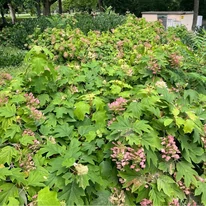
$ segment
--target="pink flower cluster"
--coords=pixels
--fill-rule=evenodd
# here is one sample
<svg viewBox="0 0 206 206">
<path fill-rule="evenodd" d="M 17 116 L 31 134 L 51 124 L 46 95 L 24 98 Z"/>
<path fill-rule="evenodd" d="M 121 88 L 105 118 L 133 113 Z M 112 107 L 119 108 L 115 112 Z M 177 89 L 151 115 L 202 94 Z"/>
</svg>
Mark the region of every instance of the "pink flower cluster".
<svg viewBox="0 0 206 206">
<path fill-rule="evenodd" d="M 197 206 L 197 203 L 193 200 L 191 201 L 186 205 L 189 206 Z"/>
<path fill-rule="evenodd" d="M 31 112 L 31 117 L 37 120 L 39 120 L 43 118 L 44 116 L 42 112 L 38 110 L 34 107 L 29 107 L 29 108 Z"/>
<path fill-rule="evenodd" d="M 19 164 L 20 162 L 19 166 L 25 170 L 29 172 L 30 171 L 36 169 L 33 159 L 33 153 L 28 153 L 30 154 L 23 155 L 20 157 Z"/>
<path fill-rule="evenodd" d="M 162 154 L 162 158 L 166 160 L 167 161 L 169 161 L 171 159 L 178 160 L 180 158 L 179 154 L 180 152 L 177 146 L 176 145 L 174 138 L 172 135 L 168 135 L 168 136 L 163 138 L 161 143 L 164 147 L 165 148 L 161 149 Z"/>
<path fill-rule="evenodd" d="M 206 123 L 203 128 L 204 134 L 203 138 L 202 136 L 201 139 L 203 143 L 204 148 L 206 149 Z"/>
<path fill-rule="evenodd" d="M 178 199 L 173 199 L 172 202 L 169 203 L 169 206 L 180 206 L 179 201 Z"/>
<path fill-rule="evenodd" d="M 175 53 L 173 54 L 171 54 L 170 57 L 170 61 L 172 66 L 179 66 L 180 62 L 181 61 L 183 57 L 178 55 Z"/>
<path fill-rule="evenodd" d="M 140 203 L 141 206 L 152 206 L 152 201 L 147 199 L 143 199 Z"/>
<path fill-rule="evenodd" d="M 116 119 L 117 118 L 112 118 L 112 119 L 108 121 L 107 126 L 109 127 Z"/>
<path fill-rule="evenodd" d="M 8 101 L 8 97 L 3 97 L 1 98 L 0 99 L 0 105 L 3 105 L 7 103 Z"/>
<path fill-rule="evenodd" d="M 117 112 L 122 111 L 126 110 L 125 109 L 124 106 L 126 105 L 127 101 L 127 100 L 121 97 L 119 98 L 118 98 L 113 102 L 108 104 L 110 110 Z"/>
<path fill-rule="evenodd" d="M 180 189 L 184 191 L 183 192 L 187 195 L 191 194 L 190 193 L 190 188 L 187 188 L 183 182 L 182 181 L 178 181 L 177 184 L 178 184 Z"/>
<path fill-rule="evenodd" d="M 32 106 L 37 105 L 35 106 L 39 105 L 40 102 L 37 98 L 36 99 L 32 93 L 27 94 L 27 93 L 23 96 L 25 96 L 27 103 L 27 105 L 34 105 Z"/>
<path fill-rule="evenodd" d="M 117 168 L 118 169 L 123 171 L 125 166 L 130 166 L 130 168 L 138 172 L 140 169 L 144 169 L 146 167 L 145 163 L 146 161 L 146 157 L 143 148 L 139 148 L 136 150 L 130 147 L 125 146 L 119 142 L 117 144 L 113 143 L 115 146 L 112 148 L 111 149 L 113 153 L 111 156 L 113 161 L 116 162 Z"/>
<path fill-rule="evenodd" d="M 156 60 L 152 60 L 151 62 L 150 60 L 149 66 L 150 64 L 149 69 L 153 72 L 151 73 L 156 74 L 160 72 L 161 70 L 161 69 Z"/>
<path fill-rule="evenodd" d="M 34 136 L 35 136 L 35 134 L 32 130 L 28 129 L 26 129 L 23 131 L 23 135 Z"/>
</svg>

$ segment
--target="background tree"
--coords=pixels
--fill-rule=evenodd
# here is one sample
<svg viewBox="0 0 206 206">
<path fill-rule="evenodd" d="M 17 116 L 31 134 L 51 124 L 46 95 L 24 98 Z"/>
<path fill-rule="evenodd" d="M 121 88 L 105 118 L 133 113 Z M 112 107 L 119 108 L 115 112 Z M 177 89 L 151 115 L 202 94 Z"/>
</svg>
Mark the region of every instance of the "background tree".
<svg viewBox="0 0 206 206">
<path fill-rule="evenodd" d="M 194 14 L 193 19 L 192 30 L 194 31 L 196 27 L 198 15 L 199 9 L 199 0 L 194 0 Z"/>
<path fill-rule="evenodd" d="M 4 25 L 8 22 L 6 22 L 5 13 L 5 8 L 7 8 L 7 5 L 5 0 L 1 0 L 0 3 L 0 10 L 2 21 L 2 25 Z"/>
</svg>

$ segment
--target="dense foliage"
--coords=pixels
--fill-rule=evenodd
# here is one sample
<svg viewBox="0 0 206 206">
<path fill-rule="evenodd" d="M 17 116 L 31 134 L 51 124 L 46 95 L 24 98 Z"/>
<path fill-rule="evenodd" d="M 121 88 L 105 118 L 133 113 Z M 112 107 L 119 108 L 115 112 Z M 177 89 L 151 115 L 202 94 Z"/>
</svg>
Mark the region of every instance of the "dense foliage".
<svg viewBox="0 0 206 206">
<path fill-rule="evenodd" d="M 8 47 L 0 46 L 0 68 L 4 67 L 13 66 L 17 66 L 21 64 L 25 56 L 25 52 L 16 48 L 10 47 Z"/>
<path fill-rule="evenodd" d="M 160 205 L 185 205 L 206 204 L 205 180 L 206 176 L 205 154 L 206 144 L 206 95 L 205 86 L 206 45 L 205 41 L 201 41 L 201 46 L 192 48 L 185 45 L 176 37 L 166 33 L 159 22 L 148 23 L 143 19 L 138 19 L 133 16 L 129 15 L 125 24 L 106 32 L 91 31 L 86 35 L 78 29 L 49 29 L 36 39 L 34 47 L 27 53 L 25 61 L 28 65 L 26 72 L 14 79 L 8 74 L 2 74 L 0 82 L 0 131 L 1 135 L 0 144 L 0 204 L 21 205 L 31 203 L 41 206 L 46 205 Z M 54 65 L 53 61 L 65 64 L 61 66 Z"/>
<path fill-rule="evenodd" d="M 73 16 L 63 15 L 64 16 L 57 15 L 49 17 L 45 17 L 29 19 L 25 19 L 25 20 L 15 24 L 14 26 L 4 28 L 0 34 L 0 44 L 15 46 L 21 49 L 27 48 L 28 42 L 28 37 L 34 33 L 37 37 L 47 28 L 59 28 L 65 29 L 69 24 L 71 28 L 78 28 L 82 30 L 86 35 L 90 30 L 107 31 L 116 27 L 124 22 L 125 18 L 124 16 L 121 16 L 109 10 L 105 13 L 100 13 L 93 16 L 86 13 L 78 13 Z"/>
</svg>

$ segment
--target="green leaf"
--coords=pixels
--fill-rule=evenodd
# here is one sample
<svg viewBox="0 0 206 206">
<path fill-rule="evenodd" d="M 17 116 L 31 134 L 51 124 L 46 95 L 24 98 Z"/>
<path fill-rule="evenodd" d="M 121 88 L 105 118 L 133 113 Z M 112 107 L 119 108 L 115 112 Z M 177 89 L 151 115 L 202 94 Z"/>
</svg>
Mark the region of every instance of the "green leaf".
<svg viewBox="0 0 206 206">
<path fill-rule="evenodd" d="M 40 106 L 44 106 L 46 103 L 50 101 L 50 98 L 48 94 L 42 94 L 38 95 L 37 99 L 38 98 L 40 102 Z"/>
<path fill-rule="evenodd" d="M 11 175 L 12 174 L 10 170 L 6 167 L 2 167 L 4 168 L 0 168 L 0 179 L 2 180 L 6 180 L 6 177 Z"/>
<path fill-rule="evenodd" d="M 47 120 L 47 125 L 41 125 L 41 126 L 39 130 L 40 131 L 42 135 L 47 136 L 51 131 L 50 132 L 51 128 L 52 127 L 48 127 L 51 125 L 52 126 Z M 55 123 L 54 126 L 56 126 Z"/>
<path fill-rule="evenodd" d="M 47 181 L 48 173 L 48 171 L 42 167 L 39 167 L 35 170 L 30 171 L 29 176 L 27 180 L 28 180 L 28 185 L 30 186 L 39 187 L 43 187 L 46 185 L 43 183 Z"/>
<path fill-rule="evenodd" d="M 170 125 L 173 121 L 173 119 L 167 118 L 169 119 L 165 119 L 164 122 L 164 126 L 166 126 Z"/>
<path fill-rule="evenodd" d="M 41 154 L 47 153 L 46 156 L 47 157 L 49 157 L 55 154 L 59 154 L 63 156 L 63 155 L 66 151 L 66 147 L 65 146 L 61 146 L 58 144 L 53 144 L 52 142 L 48 141 L 46 145 L 42 148 L 39 150 Z"/>
<path fill-rule="evenodd" d="M 164 204 L 165 202 L 165 197 L 162 192 L 159 192 L 156 187 L 157 186 L 152 186 L 154 187 L 150 190 L 149 195 L 151 201 L 152 199 L 153 205 L 154 206 L 166 205 Z"/>
<path fill-rule="evenodd" d="M 77 103 L 73 106 L 75 106 L 74 115 L 80 120 L 84 120 L 85 116 L 85 114 L 89 114 L 90 112 L 90 105 L 85 102 L 82 101 Z"/>
<path fill-rule="evenodd" d="M 145 184 L 145 180 L 144 177 L 139 175 L 136 171 L 133 171 L 129 170 L 131 171 L 122 172 L 120 173 L 120 177 L 121 177 L 126 180 L 126 181 L 123 186 L 125 187 L 123 188 L 131 187 L 132 189 L 131 191 L 132 193 L 138 190 L 141 186 Z"/>
<path fill-rule="evenodd" d="M 179 109 L 175 108 L 173 108 L 172 113 L 175 117 L 179 115 L 180 112 Z"/>
<path fill-rule="evenodd" d="M 143 108 L 141 104 L 142 103 L 136 102 L 131 102 L 127 108 L 127 112 L 130 112 L 132 115 L 133 116 L 138 119 L 139 119 L 142 113 L 142 108 Z"/>
<path fill-rule="evenodd" d="M 62 192 L 59 193 L 59 199 L 61 200 L 65 200 L 67 206 L 68 205 L 84 205 L 84 202 L 81 197 L 84 196 L 85 196 L 84 190 L 77 185 L 78 184 L 73 181 L 72 183 L 68 185 L 63 188 L 62 187 Z"/>
<path fill-rule="evenodd" d="M 188 119 L 187 119 L 184 124 L 184 129 L 183 127 L 184 133 L 191 133 L 194 129 L 195 128 L 195 124 L 192 120 Z"/>
<path fill-rule="evenodd" d="M 26 101 L 26 100 L 23 94 L 17 94 L 19 95 L 14 95 L 12 98 L 11 103 L 15 103 L 19 104 Z"/>
<path fill-rule="evenodd" d="M 135 133 L 132 133 L 128 134 L 125 138 L 127 142 L 128 140 L 128 144 L 132 146 L 133 145 L 137 145 L 141 144 L 141 140 L 139 136 Z"/>
<path fill-rule="evenodd" d="M 16 157 L 18 155 L 18 151 L 14 148 L 10 146 L 7 146 L 3 148 L 0 150 L 0 164 L 6 164 L 4 163 L 10 164 L 12 160 L 12 158 Z"/>
<path fill-rule="evenodd" d="M 69 146 L 67 150 L 67 152 L 64 158 L 64 161 L 62 162 L 62 166 L 68 167 L 67 168 L 72 166 L 77 160 L 81 154 L 80 149 L 81 149 L 80 147 L 81 143 L 77 140 L 79 139 L 72 139 Z"/>
<path fill-rule="evenodd" d="M 77 175 L 76 178 L 77 182 L 79 186 L 80 187 L 84 189 L 85 190 L 88 185 L 89 187 L 89 177 L 86 173 L 85 175 Z"/>
<path fill-rule="evenodd" d="M 12 124 L 14 125 L 10 125 L 12 126 L 8 128 L 5 133 L 5 137 L 10 137 L 12 140 L 16 134 L 16 133 L 20 133 L 21 129 L 17 124 Z"/>
<path fill-rule="evenodd" d="M 161 116 L 160 111 L 158 107 L 157 108 L 150 106 L 152 107 L 148 106 L 147 109 L 149 111 L 157 117 L 160 118 Z"/>
<path fill-rule="evenodd" d="M 67 113 L 69 112 L 67 108 L 63 107 L 56 107 L 54 111 L 55 113 L 56 111 L 56 117 L 59 118 L 63 118 L 64 113 L 65 114 L 69 114 Z"/>
<path fill-rule="evenodd" d="M 142 120 L 137 120 L 134 124 L 134 131 L 141 135 L 142 135 L 142 132 L 144 132 L 148 133 L 152 131 L 153 129 L 148 123 L 147 125 L 148 121 Z"/>
<path fill-rule="evenodd" d="M 179 117 L 175 117 L 176 124 L 178 127 L 179 129 L 180 127 L 180 126 L 185 124 L 185 120 L 183 118 Z"/>
<path fill-rule="evenodd" d="M 109 199 L 111 195 L 112 194 L 108 191 L 106 190 L 104 191 L 99 191 L 96 193 L 97 197 L 97 198 L 92 201 L 91 205 L 98 206 L 98 205 L 100 206 L 100 205 L 104 206 L 102 205 L 108 206 L 112 206 L 111 201 L 110 203 Z"/>
<path fill-rule="evenodd" d="M 1 192 L 0 193 L 0 205 L 6 204 L 6 206 L 8 202 L 10 197 L 14 197 L 12 198 L 18 197 L 18 189 L 14 184 L 10 183 L 3 183 L 5 184 L 1 184 L 0 187 Z"/>
<path fill-rule="evenodd" d="M 16 113 L 16 109 L 15 105 L 11 105 L 11 106 L 7 104 L 6 106 L 0 108 L 0 116 L 7 118 L 9 118 L 15 116 Z"/>
<path fill-rule="evenodd" d="M 9 197 L 8 201 L 9 199 L 9 201 L 7 205 L 8 206 L 15 206 L 19 205 L 19 201 L 15 198 L 13 197 Z"/>
<path fill-rule="evenodd" d="M 28 144 L 32 144 L 35 142 L 33 142 L 35 139 L 35 137 L 28 135 L 23 135 L 19 140 L 22 145 L 27 146 Z"/>
<path fill-rule="evenodd" d="M 178 162 L 176 166 L 177 169 L 176 178 L 177 181 L 181 180 L 183 177 L 184 181 L 185 184 L 187 188 L 188 187 L 189 187 L 191 183 L 196 186 L 197 184 L 197 182 L 195 176 L 198 176 L 198 173 L 196 171 L 192 169 L 193 167 L 193 165 L 184 161 L 180 162 Z"/>
<path fill-rule="evenodd" d="M 158 159 L 157 155 L 155 155 L 157 154 L 151 151 L 153 150 L 147 150 L 146 154 L 147 152 L 147 155 L 146 156 L 148 165 L 150 166 L 152 162 L 153 164 L 153 165 L 157 167 Z"/>
<path fill-rule="evenodd" d="M 93 105 L 95 106 L 96 110 L 96 111 L 100 111 L 104 110 L 105 106 L 105 104 L 101 98 L 97 97 L 95 97 L 93 101 Z"/>
<path fill-rule="evenodd" d="M 171 196 L 171 194 L 173 191 L 172 192 L 172 187 L 170 186 L 171 184 L 175 184 L 175 181 L 170 177 L 165 175 L 161 175 L 157 180 L 157 188 L 160 193 L 162 189 L 162 191 L 168 196 Z"/>
<path fill-rule="evenodd" d="M 159 149 L 162 148 L 161 143 L 161 141 L 159 137 L 157 132 L 155 131 L 150 131 L 152 132 L 148 133 L 143 134 L 143 135 L 141 139 L 142 144 L 148 151 L 150 148 L 154 151 L 155 149 Z"/>
<path fill-rule="evenodd" d="M 51 191 L 50 192 L 49 187 L 45 187 L 45 188 L 40 190 L 38 193 L 38 199 L 37 197 L 38 206 L 49 206 L 51 205 L 56 206 L 60 206 L 60 202 L 57 198 L 57 193 L 53 191 Z"/>
<path fill-rule="evenodd" d="M 69 124 L 67 123 L 65 123 L 61 125 L 57 125 L 54 131 L 55 134 L 56 132 L 55 137 L 71 137 L 74 127 L 75 126 L 69 126 Z"/>
<path fill-rule="evenodd" d="M 121 91 L 121 87 L 116 85 L 113 85 L 109 88 L 111 88 L 111 93 L 114 94 L 119 94 Z"/>
<path fill-rule="evenodd" d="M 13 168 L 9 171 L 11 171 L 10 179 L 11 179 L 13 183 L 14 181 L 14 179 L 17 183 L 18 184 L 26 184 L 27 182 L 28 181 L 24 178 L 26 178 L 24 173 L 22 172 L 20 168 Z"/>
<path fill-rule="evenodd" d="M 92 121 L 95 121 L 97 125 L 100 125 L 100 127 L 104 127 L 106 124 L 107 116 L 106 115 L 106 111 L 95 111 L 97 112 L 93 113 L 92 117 Z"/>
<path fill-rule="evenodd" d="M 197 187 L 195 191 L 195 196 L 201 195 L 201 203 L 204 205 L 206 205 L 206 182 L 198 182 Z"/>
<path fill-rule="evenodd" d="M 158 168 L 164 172 L 168 172 L 170 175 L 174 174 L 175 168 L 175 163 L 173 162 L 161 162 L 160 161 L 159 166 Z"/>
<path fill-rule="evenodd" d="M 85 135 L 87 142 L 90 142 L 96 138 L 96 132 L 95 131 L 91 131 Z"/>
<path fill-rule="evenodd" d="M 188 90 L 184 90 L 184 98 L 185 100 L 188 96 L 189 97 L 190 103 L 191 103 L 198 98 L 198 92 L 194 90 L 190 89 Z"/>
</svg>

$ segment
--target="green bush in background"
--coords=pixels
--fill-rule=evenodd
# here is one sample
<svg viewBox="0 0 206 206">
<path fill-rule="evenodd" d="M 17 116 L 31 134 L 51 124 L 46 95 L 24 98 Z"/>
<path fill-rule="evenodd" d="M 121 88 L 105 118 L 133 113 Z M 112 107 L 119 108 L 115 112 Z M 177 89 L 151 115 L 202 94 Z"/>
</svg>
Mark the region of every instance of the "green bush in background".
<svg viewBox="0 0 206 206">
<path fill-rule="evenodd" d="M 25 54 L 26 52 L 22 50 L 12 47 L 6 47 L 0 46 L 0 68 L 14 66 L 19 66 L 22 62 L 25 56 Z"/>
<path fill-rule="evenodd" d="M 45 17 L 29 19 L 25 19 L 25 20 L 20 22 L 13 26 L 4 28 L 0 34 L 0 44 L 5 45 L 14 46 L 18 48 L 23 49 L 27 48 L 28 40 L 28 36 L 33 34 L 34 32 L 36 36 L 41 34 L 46 28 L 58 28 L 65 29 L 69 24 L 73 29 L 78 28 L 86 34 L 91 30 L 106 31 L 116 27 L 124 22 L 125 17 L 114 13 L 109 11 L 109 12 L 97 14 L 93 16 L 87 13 L 74 14 L 74 16 L 62 15 L 63 16 L 57 15 L 49 17 Z"/>
</svg>

